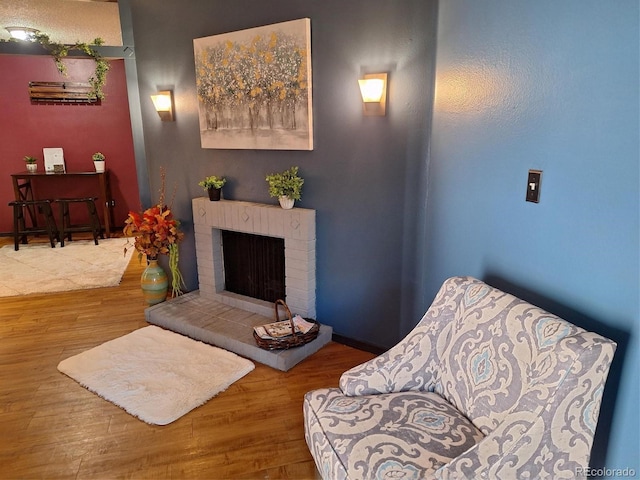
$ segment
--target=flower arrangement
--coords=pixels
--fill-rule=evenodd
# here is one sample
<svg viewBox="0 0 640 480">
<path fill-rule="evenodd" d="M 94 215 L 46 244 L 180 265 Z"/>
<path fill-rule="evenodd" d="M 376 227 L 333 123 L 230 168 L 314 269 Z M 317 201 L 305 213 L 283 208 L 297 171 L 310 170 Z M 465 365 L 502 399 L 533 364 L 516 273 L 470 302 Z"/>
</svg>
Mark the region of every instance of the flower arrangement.
<svg viewBox="0 0 640 480">
<path fill-rule="evenodd" d="M 97 152 L 92 155 L 93 162 L 94 161 L 104 161 L 105 159 L 105 155 L 100 152 Z"/>
<path fill-rule="evenodd" d="M 25 156 L 24 159 L 25 163 L 28 164 L 36 164 L 37 162 L 37 158 L 32 156 Z"/>
<path fill-rule="evenodd" d="M 226 182 L 226 178 L 221 177 L 215 176 L 207 176 L 204 180 L 200 181 L 198 185 L 204 189 L 205 191 L 211 188 L 220 189 L 224 186 Z"/>
<path fill-rule="evenodd" d="M 130 211 L 126 220 L 123 232 L 126 237 L 134 237 L 134 247 L 138 252 L 139 260 L 144 255 L 150 260 L 157 259 L 160 254 L 169 256 L 169 265 L 172 276 L 172 293 L 174 297 L 183 293 L 181 287 L 185 284 L 178 267 L 179 256 L 178 243 L 184 238 L 184 233 L 179 231 L 179 221 L 174 218 L 170 207 L 164 203 L 165 181 L 165 170 L 161 168 L 161 181 L 160 197 L 157 204 L 141 212 Z M 131 244 L 127 240 L 127 245 Z"/>
</svg>

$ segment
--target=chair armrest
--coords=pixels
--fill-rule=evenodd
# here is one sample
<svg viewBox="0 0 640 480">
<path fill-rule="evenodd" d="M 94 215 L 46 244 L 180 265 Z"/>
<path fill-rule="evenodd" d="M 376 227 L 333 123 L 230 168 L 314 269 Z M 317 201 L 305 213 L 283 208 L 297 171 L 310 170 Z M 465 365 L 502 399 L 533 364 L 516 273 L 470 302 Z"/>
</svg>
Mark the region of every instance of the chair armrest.
<svg viewBox="0 0 640 480">
<path fill-rule="evenodd" d="M 412 390 L 433 391 L 438 378 L 439 361 L 438 354 L 449 337 L 460 295 L 465 293 L 457 288 L 458 284 L 466 282 L 466 277 L 448 279 L 441 287 L 432 304 L 416 327 L 401 341 L 384 354 L 349 370 L 341 376 L 339 385 L 345 395 L 354 396 L 398 392 Z"/>
<path fill-rule="evenodd" d="M 587 478 L 589 453 L 580 444 L 575 453 L 569 445 L 563 451 L 554 446 L 553 438 L 568 437 L 560 422 L 556 422 L 550 429 L 541 415 L 541 408 L 534 411 L 521 410 L 510 416 L 508 421 L 502 424 L 479 443 L 435 472 L 433 478 L 441 480 L 511 478 L 563 478 L 575 480 Z M 577 444 L 584 443 L 578 439 Z"/>
<path fill-rule="evenodd" d="M 437 363 L 432 352 L 431 338 L 427 334 L 424 327 L 417 327 L 407 338 L 384 354 L 351 369 L 342 374 L 339 385 L 344 394 L 348 396 L 355 396 L 397 392 L 411 390 L 432 390 L 434 385 L 434 379 L 437 369 Z"/>
<path fill-rule="evenodd" d="M 535 372 L 538 376 L 530 384 L 527 391 L 496 428 L 487 435 L 482 441 L 435 472 L 434 477 L 443 480 L 466 478 L 586 478 L 593 439 L 604 388 L 616 345 L 611 341 L 590 332 L 585 332 L 564 338 L 556 346 L 553 359 L 543 358 Z"/>
</svg>

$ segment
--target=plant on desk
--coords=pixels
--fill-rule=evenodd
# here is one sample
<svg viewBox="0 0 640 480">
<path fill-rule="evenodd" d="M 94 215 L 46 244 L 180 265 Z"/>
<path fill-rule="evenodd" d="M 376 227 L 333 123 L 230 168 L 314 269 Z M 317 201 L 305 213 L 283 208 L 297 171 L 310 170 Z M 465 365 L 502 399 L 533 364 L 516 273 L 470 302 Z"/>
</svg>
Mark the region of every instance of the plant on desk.
<svg viewBox="0 0 640 480">
<path fill-rule="evenodd" d="M 29 156 L 25 156 L 24 159 L 26 165 L 27 171 L 33 173 L 37 171 L 37 158 L 35 157 Z"/>
<path fill-rule="evenodd" d="M 96 172 L 104 172 L 105 170 L 105 155 L 100 152 L 95 152 L 92 157 L 94 164 L 94 165 Z"/>
</svg>

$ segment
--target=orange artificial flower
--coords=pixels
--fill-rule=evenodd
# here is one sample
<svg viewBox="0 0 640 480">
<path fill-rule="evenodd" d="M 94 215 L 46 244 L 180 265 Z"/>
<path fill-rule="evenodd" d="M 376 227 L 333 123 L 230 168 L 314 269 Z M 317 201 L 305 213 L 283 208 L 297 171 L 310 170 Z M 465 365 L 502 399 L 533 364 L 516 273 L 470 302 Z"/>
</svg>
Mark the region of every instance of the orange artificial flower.
<svg viewBox="0 0 640 480">
<path fill-rule="evenodd" d="M 164 198 L 165 172 L 161 169 L 162 184 L 160 202 L 142 212 L 129 211 L 123 231 L 125 236 L 134 238 L 133 246 L 139 253 L 140 260 L 144 254 L 148 260 L 157 260 L 159 255 L 168 255 L 172 278 L 172 287 L 174 295 L 182 294 L 180 287 L 184 283 L 178 267 L 178 243 L 184 238 L 184 233 L 179 231 L 179 222 L 174 218 L 170 208 L 163 204 Z M 130 245 L 129 240 L 126 245 Z M 125 253 L 127 248 L 125 245 Z"/>
</svg>

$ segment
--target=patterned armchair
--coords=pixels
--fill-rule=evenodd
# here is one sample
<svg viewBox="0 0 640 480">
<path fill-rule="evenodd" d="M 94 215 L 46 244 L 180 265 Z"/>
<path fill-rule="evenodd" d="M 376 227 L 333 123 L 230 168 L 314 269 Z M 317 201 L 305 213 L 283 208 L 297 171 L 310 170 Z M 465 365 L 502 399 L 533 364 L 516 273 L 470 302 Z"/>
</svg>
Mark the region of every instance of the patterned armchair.
<svg viewBox="0 0 640 480">
<path fill-rule="evenodd" d="M 585 478 L 605 382 L 616 346 L 612 341 L 577 327 L 543 310 L 470 277 L 454 277 L 445 282 L 422 320 L 400 343 L 382 355 L 344 373 L 340 380 L 340 388 L 327 388 L 306 393 L 304 401 L 305 437 L 322 479 L 354 479 L 363 480 L 390 478 L 483 479 Z"/>
</svg>

